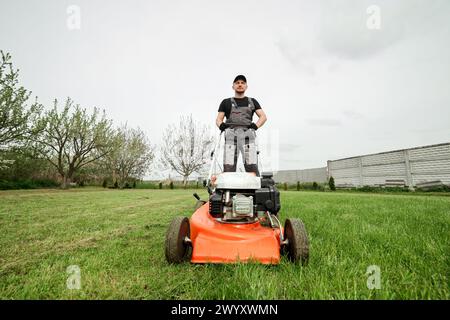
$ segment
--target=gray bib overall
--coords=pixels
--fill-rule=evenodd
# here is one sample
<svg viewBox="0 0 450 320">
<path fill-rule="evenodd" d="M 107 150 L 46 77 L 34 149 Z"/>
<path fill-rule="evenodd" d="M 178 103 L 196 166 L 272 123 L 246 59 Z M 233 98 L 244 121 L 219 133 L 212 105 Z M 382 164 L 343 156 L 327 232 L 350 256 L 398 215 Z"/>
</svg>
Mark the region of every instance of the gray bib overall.
<svg viewBox="0 0 450 320">
<path fill-rule="evenodd" d="M 249 96 L 249 105 L 246 107 L 238 107 L 238 106 L 234 98 L 231 98 L 231 112 L 225 123 L 230 123 L 230 128 L 225 130 L 224 170 L 224 172 L 235 172 L 237 167 L 238 150 L 241 154 L 243 159 L 246 172 L 255 172 L 258 177 L 259 173 L 257 165 L 257 157 L 255 139 L 256 135 L 254 129 L 248 129 L 248 127 L 252 122 L 252 117 L 255 110 L 254 104 L 251 98 Z"/>
</svg>

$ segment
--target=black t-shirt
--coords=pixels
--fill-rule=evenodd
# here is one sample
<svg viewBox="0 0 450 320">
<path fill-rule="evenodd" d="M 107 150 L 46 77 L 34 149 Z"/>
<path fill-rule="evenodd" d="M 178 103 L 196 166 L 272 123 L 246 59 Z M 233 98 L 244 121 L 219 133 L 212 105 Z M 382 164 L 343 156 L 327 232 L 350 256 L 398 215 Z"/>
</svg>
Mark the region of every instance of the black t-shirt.
<svg viewBox="0 0 450 320">
<path fill-rule="evenodd" d="M 231 112 L 231 106 L 232 108 L 231 102 L 231 98 L 227 98 L 222 101 L 219 107 L 218 112 L 224 112 L 226 117 L 227 118 L 228 118 Z M 248 97 L 243 97 L 245 98 L 234 98 L 238 107 L 247 107 L 249 104 Z M 260 105 L 256 99 L 252 98 L 253 103 L 255 107 L 255 110 L 261 109 Z"/>
</svg>

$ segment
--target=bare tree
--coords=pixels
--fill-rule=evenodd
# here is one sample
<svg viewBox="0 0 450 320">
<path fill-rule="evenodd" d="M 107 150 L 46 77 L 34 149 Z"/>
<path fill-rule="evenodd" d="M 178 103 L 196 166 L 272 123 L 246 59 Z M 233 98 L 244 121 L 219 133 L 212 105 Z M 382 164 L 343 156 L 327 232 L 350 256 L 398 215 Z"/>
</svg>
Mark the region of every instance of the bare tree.
<svg viewBox="0 0 450 320">
<path fill-rule="evenodd" d="M 213 141 L 213 139 L 207 127 L 195 122 L 190 114 L 189 116 L 182 116 L 178 124 L 172 124 L 167 127 L 163 134 L 163 144 L 161 148 L 161 153 L 160 162 L 163 168 L 174 170 L 183 177 L 183 184 L 186 185 L 188 177 L 195 172 L 200 172 L 208 160 L 208 152 Z"/>
<path fill-rule="evenodd" d="M 104 113 L 100 116 L 97 107 L 90 115 L 78 105 L 74 105 L 72 100 L 68 98 L 63 109 L 59 111 L 57 105 L 57 100 L 54 101 L 54 106 L 51 110 L 47 111 L 41 121 L 44 123 L 42 132 L 34 139 L 35 145 L 40 154 L 56 168 L 62 179 L 64 188 L 68 186 L 77 170 L 107 155 L 112 149 L 110 138 L 113 134 L 111 127 L 111 121 L 107 119 Z"/>
<path fill-rule="evenodd" d="M 131 178 L 138 179 L 142 178 L 148 171 L 151 164 L 154 158 L 154 149 L 144 132 L 139 128 L 135 129 L 129 128 L 126 125 L 119 129 L 113 140 L 113 151 L 108 154 L 102 161 L 107 169 L 112 173 L 113 181 L 117 179 L 119 184 L 122 186 Z"/>
</svg>

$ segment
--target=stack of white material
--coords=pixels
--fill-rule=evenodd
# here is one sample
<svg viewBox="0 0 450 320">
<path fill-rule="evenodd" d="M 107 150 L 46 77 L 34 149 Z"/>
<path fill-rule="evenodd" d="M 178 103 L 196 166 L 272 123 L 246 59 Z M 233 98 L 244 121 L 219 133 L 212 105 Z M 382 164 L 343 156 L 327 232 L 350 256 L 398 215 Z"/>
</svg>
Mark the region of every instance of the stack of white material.
<svg viewBox="0 0 450 320">
<path fill-rule="evenodd" d="M 255 190 L 261 188 L 261 178 L 256 176 L 252 173 L 240 172 L 225 172 L 217 175 L 216 186 L 217 189 L 245 189 Z"/>
</svg>

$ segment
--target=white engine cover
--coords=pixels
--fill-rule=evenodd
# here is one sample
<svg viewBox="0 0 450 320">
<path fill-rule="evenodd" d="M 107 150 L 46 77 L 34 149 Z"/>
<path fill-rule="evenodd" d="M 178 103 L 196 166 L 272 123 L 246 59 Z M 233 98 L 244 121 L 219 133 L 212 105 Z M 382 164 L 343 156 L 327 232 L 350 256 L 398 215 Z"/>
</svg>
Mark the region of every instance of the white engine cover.
<svg viewBox="0 0 450 320">
<path fill-rule="evenodd" d="M 255 190 L 261 188 L 261 178 L 254 175 L 250 173 L 244 172 L 225 172 L 217 175 L 216 186 L 217 189 L 248 189 Z"/>
</svg>

